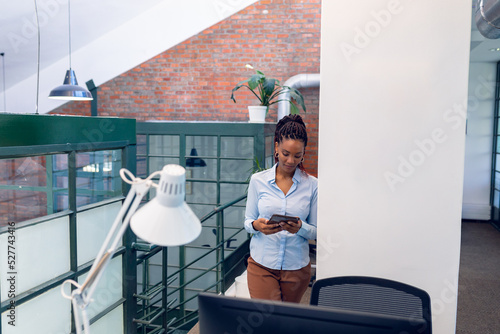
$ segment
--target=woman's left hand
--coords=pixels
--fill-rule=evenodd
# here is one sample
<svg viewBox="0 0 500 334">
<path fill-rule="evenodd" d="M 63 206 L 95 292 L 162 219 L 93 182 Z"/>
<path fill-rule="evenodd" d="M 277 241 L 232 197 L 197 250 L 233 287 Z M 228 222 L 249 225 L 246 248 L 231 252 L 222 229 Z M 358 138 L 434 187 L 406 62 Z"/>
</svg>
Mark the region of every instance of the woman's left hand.
<svg viewBox="0 0 500 334">
<path fill-rule="evenodd" d="M 291 221 L 285 222 L 281 222 L 279 223 L 283 230 L 285 230 L 289 232 L 289 233 L 296 234 L 299 230 L 301 228 L 302 222 L 300 219 L 296 222 Z"/>
</svg>

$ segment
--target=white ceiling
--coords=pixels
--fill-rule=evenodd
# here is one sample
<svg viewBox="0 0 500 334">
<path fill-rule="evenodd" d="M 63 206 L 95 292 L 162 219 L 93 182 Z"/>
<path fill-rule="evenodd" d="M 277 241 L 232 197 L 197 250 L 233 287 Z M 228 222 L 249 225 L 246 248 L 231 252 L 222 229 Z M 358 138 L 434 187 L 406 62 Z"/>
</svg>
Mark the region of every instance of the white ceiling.
<svg viewBox="0 0 500 334">
<path fill-rule="evenodd" d="M 35 0 L 0 0 L 0 53 L 4 52 L 6 90 L 37 72 L 37 42 L 35 6 Z M 143 0 L 139 1 L 125 0 L 101 0 L 97 1 L 71 0 L 71 45 L 72 53 L 106 33 L 122 25 L 136 16 L 165 0 Z M 63 58 L 69 58 L 68 0 L 36 0 L 38 11 L 40 30 L 40 69 L 47 67 Z M 65 74 L 61 73 L 61 84 Z"/>
<path fill-rule="evenodd" d="M 5 53 L 0 66 L 5 67 L 5 72 L 0 67 L 0 71 L 5 77 L 5 87 L 1 89 L 8 89 L 35 74 L 37 69 L 37 43 L 35 7 L 35 0 L 0 0 L 0 51 Z M 125 0 L 71 0 L 71 43 L 72 53 L 98 38 L 104 34 L 118 28 L 138 15 L 161 3 L 171 2 L 172 10 L 178 5 L 175 0 L 143 0 L 139 1 Z M 36 0 L 38 7 L 41 43 L 40 54 L 40 66 L 42 70 L 62 59 L 67 59 L 69 66 L 68 0 Z M 476 28 L 474 19 L 475 5 L 475 0 L 472 0 L 471 62 L 495 62 L 500 60 L 500 52 L 489 51 L 500 47 L 500 40 L 490 40 L 483 37 Z M 61 73 L 61 84 L 65 73 Z"/>
</svg>

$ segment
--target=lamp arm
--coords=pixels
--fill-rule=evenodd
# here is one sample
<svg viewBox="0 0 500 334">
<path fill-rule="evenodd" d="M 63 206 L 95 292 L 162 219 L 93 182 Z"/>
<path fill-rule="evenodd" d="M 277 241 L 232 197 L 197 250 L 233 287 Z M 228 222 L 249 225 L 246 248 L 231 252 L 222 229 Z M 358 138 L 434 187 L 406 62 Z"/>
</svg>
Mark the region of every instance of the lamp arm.
<svg viewBox="0 0 500 334">
<path fill-rule="evenodd" d="M 90 302 L 97 285 L 110 260 L 116 251 L 121 240 L 125 232 L 129 225 L 131 217 L 136 211 L 139 206 L 142 199 L 154 183 L 149 179 L 143 180 L 135 179 L 131 182 L 132 186 L 111 228 L 106 237 L 85 281 L 81 286 L 73 280 L 68 280 L 63 283 L 70 283 L 76 286 L 70 296 L 62 294 L 67 298 L 72 300 L 74 310 L 75 324 L 77 329 L 77 333 L 81 333 L 81 320 L 83 320 L 83 326 L 86 333 L 88 333 L 88 320 L 86 314 L 86 308 Z M 81 319 L 78 312 L 81 312 Z M 139 183 L 137 180 L 144 181 Z M 63 290 L 65 284 L 62 287 Z"/>
<path fill-rule="evenodd" d="M 103 256 L 110 244 L 112 238 L 116 230 L 120 224 L 122 224 L 123 217 L 124 217 L 127 211 L 130 207 L 130 212 L 133 205 L 132 201 L 137 193 L 135 183 L 131 188 L 122 205 L 119 212 L 112 225 L 110 230 L 107 235 L 100 249 L 90 270 L 90 273 L 92 273 L 97 265 L 99 261 Z"/>
<path fill-rule="evenodd" d="M 129 225 L 131 217 L 136 211 L 139 206 L 142 199 L 149 190 L 151 186 L 152 182 L 145 182 L 143 183 L 134 183 L 126 198 L 124 203 L 111 228 L 92 266 L 86 279 L 82 285 L 79 293 L 81 294 L 83 303 L 86 306 L 90 301 L 97 285 L 102 275 L 110 260 L 116 251 L 121 240 L 125 232 Z M 125 212 L 127 213 L 122 224 L 122 219 Z M 132 202 L 129 197 L 135 197 Z"/>
<path fill-rule="evenodd" d="M 82 323 L 83 320 L 83 327 L 85 331 L 88 334 L 88 330 L 90 326 L 88 318 L 86 311 L 81 309 L 78 305 L 78 303 L 77 298 L 73 298 L 71 301 L 74 312 L 73 311 L 75 323 L 76 333 L 79 334 L 81 333 Z"/>
<path fill-rule="evenodd" d="M 142 199 L 152 186 L 156 186 L 151 179 L 159 173 L 157 172 L 153 173 L 147 178 L 143 180 L 135 177 L 126 169 L 122 168 L 120 171 L 120 175 L 123 181 L 131 185 L 131 189 L 126 197 L 120 210 L 101 248 L 96 257 L 96 259 L 90 271 L 97 265 L 98 259 L 100 259 L 106 251 L 116 230 L 121 223 L 122 227 L 120 233 L 123 235 L 130 221 L 131 216 L 134 214 Z M 121 239 L 121 235 L 120 238 L 115 238 L 115 241 L 110 248 L 114 249 L 117 248 L 117 244 Z M 123 218 L 127 212 L 128 209 L 128 213 L 122 225 Z M 130 178 L 130 180 L 126 178 Z"/>
<path fill-rule="evenodd" d="M 151 180 L 157 175 L 160 175 L 160 184 L 166 185 L 170 182 L 170 190 L 175 184 L 175 192 L 167 195 L 165 187 L 159 188 L 161 197 L 178 204 L 179 213 L 186 214 L 183 219 L 192 225 L 193 233 L 186 233 L 185 229 L 181 230 L 184 234 L 180 240 L 164 242 L 149 235 L 144 235 L 135 231 L 138 236 L 163 246 L 185 244 L 191 241 L 201 233 L 201 226 L 199 220 L 192 211 L 186 210 L 185 203 L 182 199 L 184 192 L 178 190 L 178 186 L 185 187 L 185 169 L 178 165 L 165 165 L 162 170 L 153 173 L 145 179 L 136 178 L 125 168 L 120 169 L 120 175 L 124 182 L 131 184 L 131 188 L 125 199 L 121 208 L 107 235 L 103 244 L 95 259 L 83 284 L 79 284 L 73 280 L 66 280 L 61 287 L 63 297 L 70 299 L 72 303 L 74 320 L 77 334 L 82 333 L 82 326 L 84 333 L 89 334 L 90 325 L 86 310 L 104 271 L 115 253 L 122 238 L 130 223 L 132 217 L 140 205 L 142 199 L 152 186 L 160 187 Z M 75 286 L 70 296 L 64 293 L 66 282 Z M 152 207 L 147 204 L 144 209 Z M 150 230 L 150 225 L 145 227 Z M 156 212 L 153 205 L 153 212 Z"/>
</svg>

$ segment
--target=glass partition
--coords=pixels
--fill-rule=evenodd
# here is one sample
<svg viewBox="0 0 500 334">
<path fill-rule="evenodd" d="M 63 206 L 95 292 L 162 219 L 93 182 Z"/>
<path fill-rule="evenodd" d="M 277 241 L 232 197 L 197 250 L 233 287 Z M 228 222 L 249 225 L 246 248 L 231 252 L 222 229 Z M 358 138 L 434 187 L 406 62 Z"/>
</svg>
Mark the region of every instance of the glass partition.
<svg viewBox="0 0 500 334">
<path fill-rule="evenodd" d="M 0 159 L 0 226 L 4 226 L 8 221 L 23 221 L 47 215 L 54 212 L 52 204 L 52 188 L 48 186 L 50 182 L 51 160 L 51 156 L 40 156 L 24 157 L 8 159 Z"/>
<path fill-rule="evenodd" d="M 77 247 L 78 265 L 82 265 L 93 260 L 100 249 L 121 208 L 121 201 L 109 204 L 93 208 L 77 213 Z"/>
<path fill-rule="evenodd" d="M 6 222 L 11 221 L 19 222 L 40 217 L 69 209 L 68 160 L 68 154 L 55 154 L 51 155 L 34 156 L 9 159 L 0 159 L 0 226 L 5 226 Z M 121 195 L 122 189 L 119 171 L 122 166 L 121 157 L 121 150 L 107 150 L 101 151 L 78 153 L 76 157 L 76 166 L 77 206 L 81 206 L 99 202 L 105 199 Z"/>
<path fill-rule="evenodd" d="M 234 200 L 246 194 L 248 178 L 254 171 L 265 166 L 272 166 L 274 124 L 199 123 L 138 122 L 137 131 L 138 152 L 137 168 L 144 177 L 163 167 L 166 163 L 178 163 L 186 168 L 186 200 L 196 215 L 201 218 L 211 212 L 215 207 Z M 180 247 L 169 247 L 166 256 L 168 265 L 166 269 L 167 275 L 173 279 L 166 288 L 168 292 L 168 302 L 174 302 L 168 311 L 168 318 L 177 317 L 179 322 L 197 308 L 197 302 L 195 297 L 199 291 L 207 290 L 218 292 L 221 288 L 222 267 L 221 262 L 248 239 L 246 231 L 239 232 L 243 226 L 245 206 L 245 199 L 222 211 L 222 215 L 215 215 L 203 222 L 201 235 L 190 244 Z M 162 281 L 163 265 L 160 256 L 156 255 L 154 259 L 140 266 L 138 291 L 149 291 Z M 223 239 L 227 239 L 220 248 L 213 252 Z M 152 302 L 148 302 L 152 309 L 160 307 Z M 189 264 L 183 271 L 173 275 L 176 271 Z M 150 191 L 149 199 L 154 196 L 154 191 Z"/>
<path fill-rule="evenodd" d="M 186 135 L 186 145 L 185 157 L 194 157 L 198 156 L 205 157 L 217 157 L 218 145 L 218 136 L 207 136 L 199 135 L 195 136 L 191 135 Z"/>
<path fill-rule="evenodd" d="M 38 296 L 31 300 L 16 307 L 16 319 L 14 327 L 6 321 L 8 319 L 7 315 L 8 311 L 2 313 L 2 317 L 1 332 L 7 334 L 45 333 L 70 333 L 71 327 L 71 301 L 61 297 L 61 287 L 56 287 Z M 69 286 L 65 290 L 66 295 L 71 293 Z"/>
<path fill-rule="evenodd" d="M 261 166 L 267 168 L 265 169 L 271 168 L 274 164 L 274 136 L 266 136 L 265 139 L 265 164 L 260 164 Z"/>
<path fill-rule="evenodd" d="M 252 160 L 254 155 L 254 138 L 250 136 L 232 137 L 221 137 L 221 157 L 228 158 L 239 158 L 248 159 Z"/>
<path fill-rule="evenodd" d="M 90 326 L 90 332 L 93 334 L 121 334 L 125 333 L 123 323 L 124 325 L 123 312 L 123 307 L 124 306 L 120 305 L 114 309 L 103 317 L 98 320 Z"/>
<path fill-rule="evenodd" d="M 16 229 L 14 233 L 6 233 L 0 234 L 0 257 L 2 260 L 0 264 L 1 273 L 15 272 L 19 278 L 16 281 L 16 294 L 21 294 L 47 281 L 65 273 L 70 270 L 69 220 L 67 216 L 62 217 L 49 220 L 41 224 L 32 225 L 21 229 Z M 1 301 L 3 302 L 8 299 L 8 293 L 10 286 L 6 284 L 1 284 Z M 7 259 L 12 259 L 14 266 L 8 265 Z M 45 237 L 40 238 L 41 234 Z M 12 246 L 10 249 L 8 245 Z"/>
<path fill-rule="evenodd" d="M 71 301 L 62 296 L 61 287 L 67 296 L 71 294 L 71 285 L 62 283 L 69 279 L 81 281 L 87 274 L 103 239 L 116 216 L 126 190 L 119 175 L 120 168 L 125 167 L 135 173 L 135 162 L 136 122 L 131 119 L 43 115 L 0 114 L 1 133 L 0 148 L 0 261 L 0 314 L 0 332 L 8 334 L 25 333 L 75 333 L 75 324 L 71 315 Z M 135 291 L 135 252 L 126 252 L 126 247 L 120 247 L 104 276 L 104 281 L 89 320 L 96 332 L 117 333 L 131 333 L 136 329 L 132 319 L 136 309 L 133 295 Z M 130 247 L 135 238 L 128 230 L 123 239 L 124 246 Z M 15 326 L 9 323 L 11 315 L 15 320 Z M 106 331 L 107 321 L 113 329 Z M 130 277 L 133 284 L 123 278 Z"/>
<path fill-rule="evenodd" d="M 122 256 L 117 256 L 110 261 L 108 266 L 104 272 L 103 272 L 101 280 L 99 282 L 93 295 L 93 301 L 87 308 L 87 313 L 89 318 L 92 318 L 118 302 L 119 302 L 122 297 L 123 293 Z M 79 285 L 85 281 L 87 274 L 84 274 L 78 278 Z"/>
<path fill-rule="evenodd" d="M 77 206 L 81 206 L 99 202 L 105 199 L 114 197 L 121 194 L 121 179 L 119 175 L 119 171 L 122 167 L 121 154 L 121 150 L 107 150 L 103 151 L 99 151 L 79 153 L 76 156 L 76 166 L 77 176 L 76 180 L 77 196 Z"/>
<path fill-rule="evenodd" d="M 490 199 L 491 211 L 490 218 L 493 224 L 498 228 L 500 228 L 500 156 L 500 83 L 500 61 L 497 64 L 495 95 L 494 116 L 493 127 L 492 159 L 491 172 Z"/>
<path fill-rule="evenodd" d="M 178 135 L 149 135 L 149 156 L 178 156 L 180 148 L 180 139 Z"/>
</svg>

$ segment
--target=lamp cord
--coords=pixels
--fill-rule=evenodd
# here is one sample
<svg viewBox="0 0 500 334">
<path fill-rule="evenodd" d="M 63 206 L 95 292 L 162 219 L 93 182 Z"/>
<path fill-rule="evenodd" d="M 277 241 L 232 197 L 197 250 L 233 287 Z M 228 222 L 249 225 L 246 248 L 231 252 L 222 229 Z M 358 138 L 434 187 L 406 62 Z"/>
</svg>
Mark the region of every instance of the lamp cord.
<svg viewBox="0 0 500 334">
<path fill-rule="evenodd" d="M 39 96 L 39 82 L 40 62 L 40 30 L 38 13 L 38 9 L 36 0 L 34 0 L 36 18 L 37 26 L 37 46 L 38 50 L 37 55 L 37 82 L 36 99 L 35 110 L 35 114 L 38 114 Z"/>
<path fill-rule="evenodd" d="M 69 67 L 71 71 L 71 19 L 70 0 L 68 0 L 68 24 L 69 30 L 68 28 L 69 34 L 68 33 L 69 38 Z"/>
<path fill-rule="evenodd" d="M 90 334 L 89 329 L 90 325 L 86 310 L 88 304 L 83 304 L 80 296 L 79 296 L 82 286 L 75 281 L 68 278 L 61 286 L 61 293 L 64 298 L 71 300 L 73 309 L 74 321 L 75 328 L 77 334 L 82 334 L 82 325 L 83 327 L 83 333 Z M 74 285 L 77 290 L 73 290 L 72 295 L 67 295 L 64 290 L 66 284 Z M 83 319 L 83 324 L 81 323 Z"/>
<path fill-rule="evenodd" d="M 121 177 L 124 182 L 131 185 L 144 182 L 151 182 L 151 186 L 158 188 L 158 185 L 152 181 L 151 181 L 154 176 L 162 174 L 161 173 L 161 171 L 157 171 L 148 176 L 146 179 L 142 179 L 138 177 L 134 177 L 134 175 L 128 170 L 124 168 L 120 169 L 119 173 Z"/>
<path fill-rule="evenodd" d="M 7 111 L 6 104 L 6 88 L 5 71 L 5 53 L 0 53 L 0 54 L 2 57 L 2 61 L 3 71 L 2 69 L 3 77 L 3 87 L 4 105 L 4 111 Z"/>
</svg>

